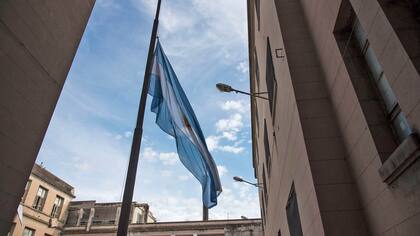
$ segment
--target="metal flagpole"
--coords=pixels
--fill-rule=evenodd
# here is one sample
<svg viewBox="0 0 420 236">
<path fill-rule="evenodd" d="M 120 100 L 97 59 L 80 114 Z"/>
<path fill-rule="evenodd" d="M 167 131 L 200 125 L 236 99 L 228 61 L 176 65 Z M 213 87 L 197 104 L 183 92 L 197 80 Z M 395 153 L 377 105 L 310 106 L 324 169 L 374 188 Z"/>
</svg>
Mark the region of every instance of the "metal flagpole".
<svg viewBox="0 0 420 236">
<path fill-rule="evenodd" d="M 158 22 L 160 10 L 161 0 L 158 0 L 157 8 L 152 30 L 146 65 L 142 90 L 138 112 L 136 126 L 134 131 L 131 149 L 129 164 L 126 179 L 123 198 L 122 206 L 119 220 L 117 236 L 127 236 L 129 221 L 129 219 L 131 208 L 136 175 L 139 157 L 139 153 L 141 144 L 143 129 L 143 124 L 146 102 L 148 92 L 150 76 L 152 68 L 152 61 L 154 48 L 155 48 L 158 25 Z"/>
<path fill-rule="evenodd" d="M 203 221 L 208 221 L 209 219 L 208 214 L 208 210 L 209 210 L 204 204 L 203 206 Z"/>
</svg>

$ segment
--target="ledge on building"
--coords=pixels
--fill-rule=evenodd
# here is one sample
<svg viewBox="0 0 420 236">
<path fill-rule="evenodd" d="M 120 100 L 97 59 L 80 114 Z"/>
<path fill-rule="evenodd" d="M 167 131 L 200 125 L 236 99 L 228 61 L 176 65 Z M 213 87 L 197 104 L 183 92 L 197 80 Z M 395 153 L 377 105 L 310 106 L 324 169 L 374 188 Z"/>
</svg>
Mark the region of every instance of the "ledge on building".
<svg viewBox="0 0 420 236">
<path fill-rule="evenodd" d="M 394 181 L 417 160 L 420 156 L 420 141 L 418 136 L 416 133 L 412 133 L 401 143 L 383 164 L 381 168 L 379 169 L 379 173 L 382 179 L 385 183 L 390 184 Z"/>
</svg>

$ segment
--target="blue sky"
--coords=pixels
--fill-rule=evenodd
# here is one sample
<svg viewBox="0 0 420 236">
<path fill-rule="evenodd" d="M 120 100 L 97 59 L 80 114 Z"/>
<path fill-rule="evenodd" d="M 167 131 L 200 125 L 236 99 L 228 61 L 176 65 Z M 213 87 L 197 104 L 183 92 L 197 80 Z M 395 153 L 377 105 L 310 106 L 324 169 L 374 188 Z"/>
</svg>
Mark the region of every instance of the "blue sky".
<svg viewBox="0 0 420 236">
<path fill-rule="evenodd" d="M 75 187 L 77 200 L 121 201 L 133 130 L 137 111 L 152 23 L 156 4 L 156 0 L 97 0 L 40 151 L 37 161 Z M 220 173 L 223 189 L 218 205 L 210 210 L 210 219 L 238 218 L 242 216 L 259 217 L 260 212 L 257 191 L 254 187 L 231 181 L 233 176 L 240 176 L 254 181 L 252 168 L 249 105 L 248 97 L 234 94 L 222 94 L 215 89 L 216 82 L 225 82 L 244 90 L 249 90 L 246 15 L 246 0 L 163 0 L 160 20 L 159 33 L 161 43 L 194 109 Z M 202 211 L 200 183 L 185 169 L 177 158 L 174 140 L 163 132 L 154 122 L 155 116 L 150 110 L 150 96 L 144 123 L 144 133 L 134 197 L 134 201 L 150 203 L 153 214 L 161 221 L 188 220 L 200 220 Z"/>
</svg>

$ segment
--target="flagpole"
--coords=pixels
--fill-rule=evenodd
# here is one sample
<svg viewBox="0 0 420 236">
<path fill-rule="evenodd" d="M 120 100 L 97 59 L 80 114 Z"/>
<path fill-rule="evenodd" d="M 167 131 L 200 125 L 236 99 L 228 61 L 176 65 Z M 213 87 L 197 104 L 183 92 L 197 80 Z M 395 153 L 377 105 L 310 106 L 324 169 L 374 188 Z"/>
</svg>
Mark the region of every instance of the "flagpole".
<svg viewBox="0 0 420 236">
<path fill-rule="evenodd" d="M 208 210 L 209 210 L 203 203 L 203 221 L 208 221 L 209 219 L 208 214 Z"/>
<path fill-rule="evenodd" d="M 134 189 L 140 149 L 142 139 L 144 115 L 149 84 L 150 76 L 152 65 L 153 52 L 155 47 L 157 35 L 158 23 L 159 16 L 160 10 L 161 0 L 158 0 L 156 12 L 151 35 L 146 65 L 142 90 L 138 112 L 136 126 L 134 130 L 129 163 L 126 179 L 125 185 L 122 206 L 118 226 L 117 236 L 127 236 L 130 215 Z"/>
</svg>

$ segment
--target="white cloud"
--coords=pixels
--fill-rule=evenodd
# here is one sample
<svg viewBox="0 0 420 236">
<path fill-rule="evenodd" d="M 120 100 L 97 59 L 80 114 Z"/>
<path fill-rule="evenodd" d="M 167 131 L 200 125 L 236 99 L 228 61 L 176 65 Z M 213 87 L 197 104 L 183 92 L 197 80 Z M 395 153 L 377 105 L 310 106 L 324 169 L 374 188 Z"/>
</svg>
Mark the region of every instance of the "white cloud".
<svg viewBox="0 0 420 236">
<path fill-rule="evenodd" d="M 159 158 L 165 166 L 166 165 L 173 165 L 177 162 L 178 158 L 178 154 L 174 152 L 169 152 L 167 153 L 161 153 L 159 154 Z"/>
<path fill-rule="evenodd" d="M 132 136 L 132 132 L 128 131 L 124 132 L 124 137 L 126 138 L 130 138 Z"/>
<path fill-rule="evenodd" d="M 221 178 L 221 176 L 223 176 L 228 173 L 228 170 L 226 166 L 221 165 L 217 165 L 218 172 Z"/>
<path fill-rule="evenodd" d="M 240 112 L 240 113 L 244 113 L 249 111 L 249 102 L 247 102 L 243 100 L 230 100 L 221 104 L 221 107 L 223 110 Z"/>
<path fill-rule="evenodd" d="M 159 155 L 154 149 L 150 147 L 146 147 L 140 156 L 146 160 L 150 161 L 154 161 L 158 159 Z"/>
<path fill-rule="evenodd" d="M 222 133 L 222 137 L 227 139 L 231 141 L 233 141 L 237 140 L 237 136 L 236 132 L 232 131 L 230 132 L 226 131 Z"/>
<path fill-rule="evenodd" d="M 232 115 L 227 119 L 220 119 L 216 124 L 217 131 L 234 131 L 236 132 L 240 131 L 243 126 L 242 115 L 238 113 Z"/>
<path fill-rule="evenodd" d="M 247 74 L 249 70 L 248 66 L 248 62 L 247 61 L 243 61 L 241 62 L 236 66 L 236 70 L 237 70 L 242 73 L 245 74 Z"/>
<path fill-rule="evenodd" d="M 209 150 L 210 151 L 216 150 L 218 148 L 220 137 L 216 136 L 210 136 L 206 138 L 206 143 Z"/>
<path fill-rule="evenodd" d="M 161 27 L 159 30 L 160 37 L 165 41 L 165 52 L 172 57 L 179 57 L 184 59 L 177 63 L 178 68 L 190 68 L 193 60 L 195 65 L 203 65 L 216 60 L 221 64 L 235 65 L 239 59 L 247 58 L 247 47 L 246 43 L 247 37 L 246 12 L 246 2 L 242 0 L 192 0 L 192 4 L 185 4 L 185 0 L 177 0 L 173 1 L 162 1 L 161 14 L 159 19 Z M 151 18 L 155 13 L 157 0 L 130 0 L 139 11 L 148 13 Z"/>
<path fill-rule="evenodd" d="M 224 146 L 220 146 L 219 149 L 223 151 L 232 153 L 237 154 L 241 153 L 245 150 L 244 147 L 238 147 L 226 145 Z"/>
</svg>

